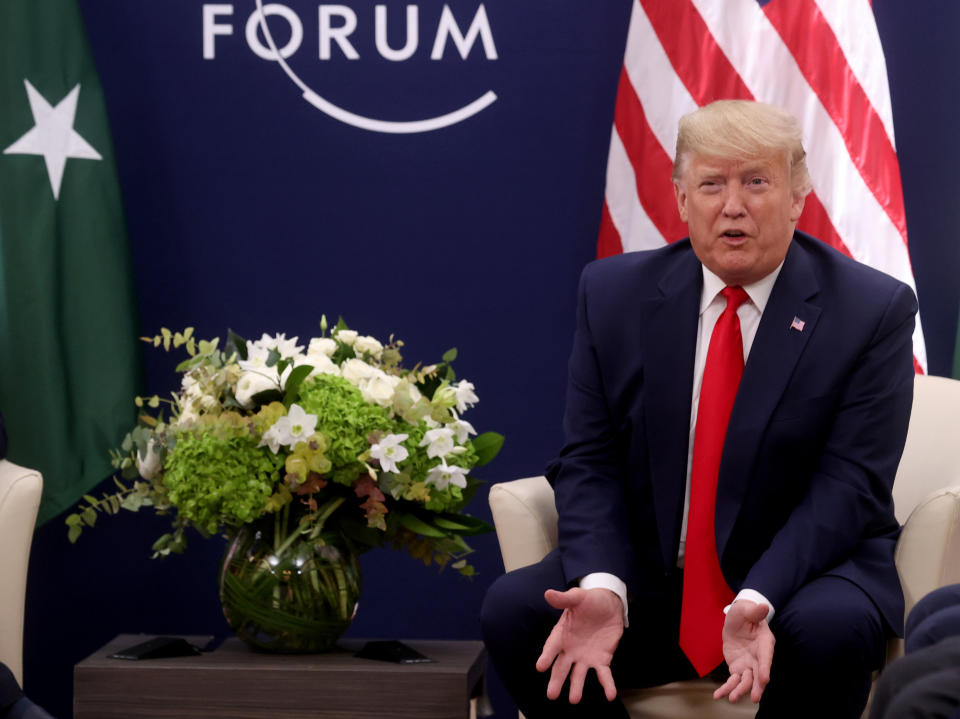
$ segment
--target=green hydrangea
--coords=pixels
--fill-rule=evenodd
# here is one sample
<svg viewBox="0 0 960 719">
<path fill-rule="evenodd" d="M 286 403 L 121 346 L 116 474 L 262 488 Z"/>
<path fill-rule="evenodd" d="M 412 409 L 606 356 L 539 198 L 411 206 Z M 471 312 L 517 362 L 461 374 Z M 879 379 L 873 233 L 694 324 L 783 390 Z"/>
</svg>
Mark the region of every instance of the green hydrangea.
<svg viewBox="0 0 960 719">
<path fill-rule="evenodd" d="M 323 374 L 301 385 L 299 405 L 309 414 L 318 416 L 316 430 L 326 436 L 331 444 L 325 454 L 333 466 L 332 479 L 336 482 L 349 485 L 359 474 L 367 472 L 356 459 L 370 449 L 368 438 L 374 432 L 388 433 L 395 431 L 395 422 L 390 418 L 387 409 L 367 403 L 357 388 L 341 377 Z"/>
<path fill-rule="evenodd" d="M 239 430 L 235 433 L 214 432 L 208 428 L 179 435 L 175 446 L 166 457 L 163 482 L 181 518 L 190 521 L 202 532 L 212 534 L 218 531 L 221 521 L 234 526 L 249 522 L 261 515 L 266 499 L 272 494 L 284 462 L 284 455 L 274 455 L 267 447 L 257 447 L 253 439 Z"/>
</svg>

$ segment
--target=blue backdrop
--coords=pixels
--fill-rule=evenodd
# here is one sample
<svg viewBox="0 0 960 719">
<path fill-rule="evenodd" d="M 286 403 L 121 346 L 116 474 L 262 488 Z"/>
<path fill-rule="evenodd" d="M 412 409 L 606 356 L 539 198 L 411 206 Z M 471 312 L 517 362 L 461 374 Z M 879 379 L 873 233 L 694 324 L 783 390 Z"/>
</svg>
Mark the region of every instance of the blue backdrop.
<svg viewBox="0 0 960 719">
<path fill-rule="evenodd" d="M 298 47 L 286 60 L 290 73 L 325 99 L 362 117 L 409 122 L 446 114 L 493 91 L 496 101 L 464 121 L 424 134 L 384 134 L 344 124 L 310 104 L 282 67 L 255 54 L 245 29 L 256 0 L 211 4 L 190 0 L 81 0 L 87 27 L 106 96 L 123 190 L 144 334 L 194 325 L 199 336 L 282 332 L 303 337 L 315 335 L 320 314 L 341 315 L 362 333 L 403 338 L 408 359 L 436 360 L 449 346 L 459 347 L 458 374 L 475 382 L 481 402 L 467 417 L 479 430 L 498 430 L 508 438 L 500 457 L 479 474 L 490 482 L 537 474 L 557 450 L 577 276 L 594 254 L 613 106 L 631 2 L 490 1 L 465 60 L 450 37 L 439 60 L 431 59 L 445 3 L 419 0 L 418 44 L 409 60 L 387 60 L 376 47 L 374 4 L 344 0 L 357 19 L 348 41 L 359 57 L 351 60 L 333 38 L 329 59 L 322 59 L 320 3 L 284 0 L 292 21 L 271 17 L 275 45 Z M 72 547 L 59 517 L 37 531 L 28 586 L 25 663 L 27 692 L 58 716 L 70 716 L 72 665 L 120 632 L 226 633 L 216 594 L 215 570 L 223 542 L 194 539 L 186 556 L 150 562 L 150 546 L 167 524 L 144 514 L 105 519 Z M 960 6 L 949 0 L 874 0 L 890 78 L 913 261 L 932 374 L 949 374 L 957 325 L 957 135 L 953 128 L 958 113 L 956 32 L 960 26 Z M 485 588 L 503 569 L 491 534 L 475 540 L 477 576 L 472 582 L 385 550 L 364 556 L 364 592 L 352 635 L 439 638 L 478 638 L 477 616 Z M 171 358 L 145 348 L 146 392 L 166 393 L 175 383 Z M 407 40 L 401 6 L 390 5 L 387 41 L 396 50 Z M 448 3 L 464 35 L 482 4 L 476 0 Z M 516 715 L 494 676 L 490 687 L 499 718 Z M 483 490 L 470 507 L 475 514 L 490 518 Z M 329 19 L 330 35 L 351 19 L 342 15 Z"/>
</svg>

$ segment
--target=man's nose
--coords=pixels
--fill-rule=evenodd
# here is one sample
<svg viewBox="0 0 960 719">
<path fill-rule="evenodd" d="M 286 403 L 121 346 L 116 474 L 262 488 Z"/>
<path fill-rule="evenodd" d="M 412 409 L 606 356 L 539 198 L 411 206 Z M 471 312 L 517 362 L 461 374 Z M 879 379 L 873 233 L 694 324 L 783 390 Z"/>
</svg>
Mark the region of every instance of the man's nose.
<svg viewBox="0 0 960 719">
<path fill-rule="evenodd" d="M 745 206 L 742 195 L 742 189 L 738 186 L 728 185 L 725 192 L 723 208 L 723 215 L 730 217 L 739 217 L 745 214 Z"/>
</svg>

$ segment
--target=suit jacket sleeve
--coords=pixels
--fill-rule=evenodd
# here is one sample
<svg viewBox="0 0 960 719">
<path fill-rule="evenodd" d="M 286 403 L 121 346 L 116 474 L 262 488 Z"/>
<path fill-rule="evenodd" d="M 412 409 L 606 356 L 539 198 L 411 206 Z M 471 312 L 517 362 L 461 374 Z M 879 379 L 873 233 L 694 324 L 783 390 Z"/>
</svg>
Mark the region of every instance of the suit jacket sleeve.
<svg viewBox="0 0 960 719">
<path fill-rule="evenodd" d="M 587 267 L 581 277 L 578 293 L 575 334 L 569 368 L 564 425 L 565 443 L 560 455 L 547 469 L 547 476 L 554 488 L 559 518 L 559 550 L 566 579 L 570 583 L 591 572 L 607 572 L 621 578 L 632 591 L 636 582 L 625 497 L 623 463 L 620 445 L 623 440 L 612 419 L 589 320 L 592 270 L 596 264 Z"/>
</svg>

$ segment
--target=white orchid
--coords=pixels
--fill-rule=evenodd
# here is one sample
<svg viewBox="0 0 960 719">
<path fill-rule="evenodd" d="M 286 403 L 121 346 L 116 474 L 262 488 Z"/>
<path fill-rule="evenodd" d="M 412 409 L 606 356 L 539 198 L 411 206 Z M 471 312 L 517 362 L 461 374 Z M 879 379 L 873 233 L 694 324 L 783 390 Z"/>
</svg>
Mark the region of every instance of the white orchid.
<svg viewBox="0 0 960 719">
<path fill-rule="evenodd" d="M 276 455 L 280 446 L 293 447 L 300 442 L 304 442 L 314 433 L 318 419 L 316 415 L 307 414 L 298 404 L 292 404 L 288 410 L 288 414 L 278 419 L 264 434 L 260 446 L 267 445 Z"/>
<path fill-rule="evenodd" d="M 263 371 L 267 369 L 267 364 L 269 356 L 269 349 L 256 343 L 249 343 L 247 347 L 247 360 L 240 359 L 237 363 L 241 369 L 247 372 L 258 371 Z"/>
<path fill-rule="evenodd" d="M 473 426 L 468 422 L 457 418 L 456 420 L 447 426 L 454 432 L 458 443 L 462 443 L 467 440 L 469 435 L 476 435 L 477 433 Z"/>
<path fill-rule="evenodd" d="M 249 409 L 254 405 L 252 397 L 260 392 L 272 389 L 280 389 L 277 381 L 261 371 L 246 371 L 238 380 L 234 394 L 238 402 L 244 407 Z"/>
<path fill-rule="evenodd" d="M 428 430 L 421 441 L 418 446 L 422 447 L 427 446 L 427 456 L 431 458 L 438 457 L 443 457 L 450 453 L 454 447 L 453 437 L 455 432 L 451 429 L 446 427 Z"/>
<path fill-rule="evenodd" d="M 473 406 L 480 400 L 474 391 L 475 387 L 472 383 L 462 379 L 455 387 L 456 397 L 457 413 L 463 413 L 468 408 Z"/>
<path fill-rule="evenodd" d="M 408 438 L 409 434 L 391 434 L 382 438 L 379 442 L 371 445 L 370 456 L 375 459 L 379 460 L 381 469 L 388 472 L 398 472 L 399 470 L 397 465 L 409 456 L 409 451 L 401 443 Z"/>
<path fill-rule="evenodd" d="M 302 353 L 304 347 L 297 345 L 298 337 L 286 338 L 285 333 L 280 333 L 273 336 L 263 333 L 261 339 L 252 343 L 254 346 L 268 350 L 275 349 L 282 359 L 292 358 Z"/>
<path fill-rule="evenodd" d="M 462 488 L 466 488 L 466 474 L 463 468 L 455 465 L 448 465 L 444 462 L 431 469 L 425 481 L 426 484 L 433 484 L 439 489 L 445 489 L 448 485 L 452 485 Z"/>
</svg>

